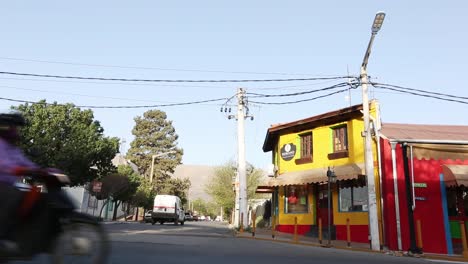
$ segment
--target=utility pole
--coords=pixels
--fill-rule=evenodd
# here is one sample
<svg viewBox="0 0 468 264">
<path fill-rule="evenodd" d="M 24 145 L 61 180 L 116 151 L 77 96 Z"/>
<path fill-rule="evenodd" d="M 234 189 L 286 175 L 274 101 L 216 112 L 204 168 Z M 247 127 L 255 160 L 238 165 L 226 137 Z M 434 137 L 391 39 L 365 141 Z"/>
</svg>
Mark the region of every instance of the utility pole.
<svg viewBox="0 0 468 264">
<path fill-rule="evenodd" d="M 244 112 L 245 104 L 245 91 L 243 88 L 239 88 L 237 93 L 238 105 L 237 117 L 238 131 L 238 167 L 237 169 L 239 181 L 239 213 L 242 218 L 242 224 L 246 226 L 248 217 L 247 214 L 247 190 L 246 169 L 245 146 L 245 116 Z"/>
<path fill-rule="evenodd" d="M 239 221 L 240 216 L 240 212 L 239 205 L 240 207 L 239 194 L 239 177 L 238 170 L 236 170 L 235 184 L 234 188 L 235 194 L 235 198 L 234 217 L 234 227 L 238 228 L 240 225 L 240 219 Z"/>
<path fill-rule="evenodd" d="M 378 12 L 375 17 L 372 29 L 372 33 L 361 67 L 360 74 L 362 89 L 363 112 L 365 145 L 365 172 L 367 177 L 368 197 L 369 230 L 370 234 L 369 235 L 372 250 L 380 250 L 380 243 L 378 221 L 377 205 L 375 188 L 374 159 L 372 149 L 372 138 L 370 126 L 370 115 L 368 93 L 368 84 L 367 65 L 374 39 L 382 24 L 386 14 L 382 12 Z"/>
</svg>

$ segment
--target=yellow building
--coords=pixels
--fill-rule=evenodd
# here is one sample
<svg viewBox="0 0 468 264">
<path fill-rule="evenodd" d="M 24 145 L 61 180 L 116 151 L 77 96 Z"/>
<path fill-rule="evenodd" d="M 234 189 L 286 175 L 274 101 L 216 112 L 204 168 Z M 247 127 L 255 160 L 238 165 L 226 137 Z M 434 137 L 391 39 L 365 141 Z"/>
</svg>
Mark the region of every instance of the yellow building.
<svg viewBox="0 0 468 264">
<path fill-rule="evenodd" d="M 294 233 L 294 224 L 297 218 L 299 234 L 317 236 L 320 222 L 324 239 L 328 238 L 328 224 L 330 220 L 331 239 L 346 240 L 346 225 L 348 220 L 351 227 L 352 241 L 359 242 L 368 242 L 368 196 L 364 166 L 364 139 L 362 135 L 364 128 L 362 105 L 357 105 L 288 123 L 274 125 L 269 128 L 263 146 L 263 152 L 272 151 L 272 157 L 275 168 L 275 175 L 269 181 L 267 186 L 258 187 L 270 189 L 273 193 L 272 200 L 272 215 L 275 215 L 277 231 Z M 331 196 L 329 208 L 328 203 L 329 197 L 327 172 L 336 174 L 336 183 L 331 183 L 330 190 Z M 378 167 L 376 166 L 375 176 L 377 199 L 380 200 Z M 370 108 L 371 116 L 376 117 L 376 103 L 372 102 Z M 374 164 L 377 165 L 376 146 L 374 141 Z"/>
</svg>

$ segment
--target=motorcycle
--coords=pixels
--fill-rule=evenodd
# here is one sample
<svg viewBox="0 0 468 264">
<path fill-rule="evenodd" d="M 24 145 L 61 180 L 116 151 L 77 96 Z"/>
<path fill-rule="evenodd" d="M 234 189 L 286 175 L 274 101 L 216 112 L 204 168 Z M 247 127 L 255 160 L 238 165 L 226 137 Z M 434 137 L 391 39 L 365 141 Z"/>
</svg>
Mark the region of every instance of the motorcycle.
<svg viewBox="0 0 468 264">
<path fill-rule="evenodd" d="M 0 255 L 0 263 L 16 260 L 31 260 L 40 254 L 49 254 L 51 262 L 55 264 L 64 263 L 88 263 L 97 264 L 106 263 L 109 252 L 109 245 L 106 232 L 97 219 L 89 215 L 78 212 L 76 207 L 67 194 L 61 188 L 70 184 L 70 180 L 66 175 L 54 172 L 48 172 L 47 174 L 41 173 L 28 175 L 24 183 L 17 183 L 16 186 L 24 195 L 18 211 L 16 228 L 10 232 L 8 238 L 16 243 L 19 249 L 12 253 Z"/>
</svg>

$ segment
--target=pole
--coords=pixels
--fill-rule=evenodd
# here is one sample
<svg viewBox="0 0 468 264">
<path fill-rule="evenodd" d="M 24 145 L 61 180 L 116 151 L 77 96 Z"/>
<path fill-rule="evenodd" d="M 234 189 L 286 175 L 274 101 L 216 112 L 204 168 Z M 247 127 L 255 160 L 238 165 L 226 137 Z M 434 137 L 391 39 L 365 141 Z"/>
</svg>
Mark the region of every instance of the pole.
<svg viewBox="0 0 468 264">
<path fill-rule="evenodd" d="M 245 105 L 244 98 L 245 92 L 243 88 L 239 88 L 237 93 L 238 101 L 238 111 L 237 115 L 238 129 L 238 165 L 239 187 L 239 210 L 242 218 L 241 223 L 247 223 L 247 190 L 246 171 L 245 148 L 245 130 L 244 123 L 245 125 L 244 103 Z"/>
<path fill-rule="evenodd" d="M 328 244 L 330 247 L 331 243 L 331 198 L 330 181 L 330 177 L 328 180 Z"/>
<path fill-rule="evenodd" d="M 239 227 L 240 223 L 239 218 L 240 220 L 239 199 L 239 176 L 238 171 L 236 171 L 235 188 L 235 199 L 234 218 L 234 225 L 237 229 Z"/>
<path fill-rule="evenodd" d="M 152 157 L 151 171 L 150 176 L 150 182 L 153 182 L 154 164 L 155 156 L 154 154 Z"/>
<path fill-rule="evenodd" d="M 367 87 L 368 79 L 367 72 L 365 66 L 367 61 L 364 62 L 361 68 L 361 78 L 364 122 L 365 150 L 365 172 L 367 177 L 368 197 L 368 204 L 369 224 L 371 243 L 371 250 L 379 250 L 380 248 L 379 236 L 378 219 L 375 187 L 374 164 L 374 160 L 372 150 L 372 139 L 370 127 L 370 116 L 368 94 L 368 85 Z M 370 51 L 370 47 L 375 35 L 373 34 L 369 43 L 368 52 L 365 57 L 368 58 Z"/>
<path fill-rule="evenodd" d="M 421 253 L 421 250 L 417 247 L 416 243 L 415 228 L 414 223 L 413 204 L 411 188 L 411 184 L 409 172 L 409 163 L 407 153 L 407 147 L 406 143 L 403 143 L 402 146 L 404 169 L 405 178 L 406 192 L 406 196 L 408 211 L 408 221 L 410 240 L 410 249 L 409 249 L 411 253 Z"/>
</svg>

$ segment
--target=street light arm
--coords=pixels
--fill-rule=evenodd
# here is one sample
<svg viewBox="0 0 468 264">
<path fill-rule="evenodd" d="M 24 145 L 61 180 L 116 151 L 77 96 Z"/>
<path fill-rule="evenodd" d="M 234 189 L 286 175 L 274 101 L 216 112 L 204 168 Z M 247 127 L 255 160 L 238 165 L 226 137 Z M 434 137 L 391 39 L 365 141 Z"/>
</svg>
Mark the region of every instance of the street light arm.
<svg viewBox="0 0 468 264">
<path fill-rule="evenodd" d="M 372 33 L 368 45 L 366 52 L 364 56 L 363 61 L 361 67 L 362 67 L 361 71 L 364 70 L 364 72 L 367 68 L 368 61 L 371 53 L 371 49 L 375 38 L 375 35 L 378 33 Z"/>
</svg>

